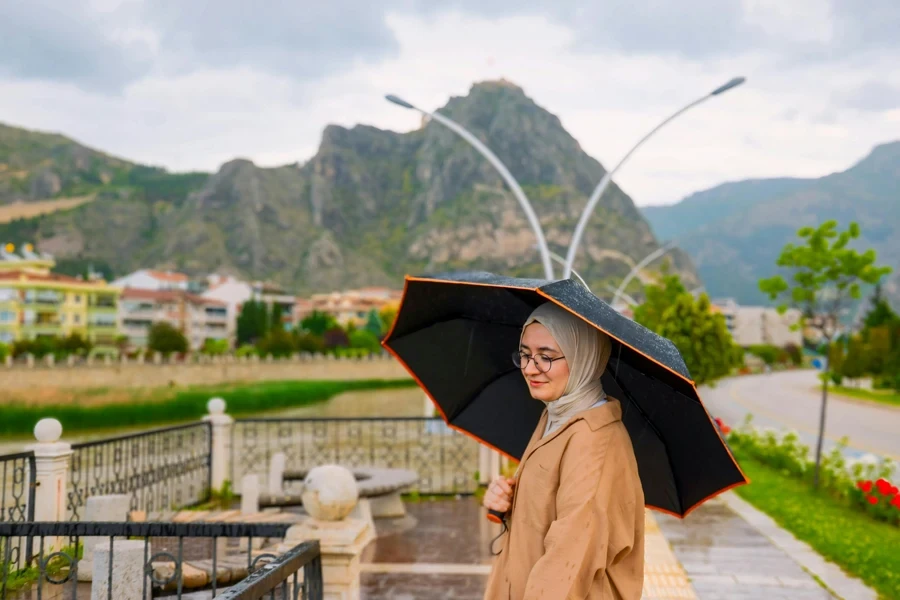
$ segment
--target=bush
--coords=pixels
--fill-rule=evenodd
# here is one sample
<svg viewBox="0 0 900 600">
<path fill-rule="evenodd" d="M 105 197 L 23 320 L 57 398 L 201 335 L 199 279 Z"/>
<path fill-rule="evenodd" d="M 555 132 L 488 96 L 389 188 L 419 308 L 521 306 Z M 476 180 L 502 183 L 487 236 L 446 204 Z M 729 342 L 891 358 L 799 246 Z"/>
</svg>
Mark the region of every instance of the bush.
<svg viewBox="0 0 900 600">
<path fill-rule="evenodd" d="M 367 329 L 360 329 L 352 332 L 349 336 L 349 344 L 351 348 L 363 349 L 369 353 L 378 353 L 381 349 L 381 345 L 377 336 Z"/>
<path fill-rule="evenodd" d="M 7 344 L 0 342 L 0 361 L 5 361 L 6 357 L 10 355 L 10 348 Z"/>
<path fill-rule="evenodd" d="M 777 346 L 765 344 L 767 345 L 752 345 L 747 348 L 747 352 L 759 358 L 767 365 L 771 366 L 776 364 L 779 360 L 779 355 L 783 353 Z"/>
<path fill-rule="evenodd" d="M 784 351 L 787 355 L 790 361 L 794 366 L 798 366 L 802 365 L 803 361 L 803 356 L 801 347 L 797 345 L 793 344 L 788 344 L 784 346 Z"/>
<path fill-rule="evenodd" d="M 247 357 L 260 354 L 257 347 L 248 344 L 240 346 L 235 352 L 235 355 L 239 358 Z"/>
<path fill-rule="evenodd" d="M 227 353 L 229 349 L 229 344 L 228 340 L 222 339 L 219 340 L 207 338 L 204 342 L 201 352 L 208 355 L 223 355 Z"/>
<path fill-rule="evenodd" d="M 324 353 L 325 349 L 325 344 L 323 339 L 321 336 L 311 333 L 304 333 L 297 331 L 299 332 L 295 332 L 295 346 L 298 352 L 304 352 L 313 354 L 320 353 Z"/>
<path fill-rule="evenodd" d="M 333 327 L 324 332 L 323 339 L 325 348 L 330 350 L 341 347 L 345 348 L 350 345 L 350 340 L 345 330 L 339 327 Z"/>
<path fill-rule="evenodd" d="M 887 458 L 880 462 L 873 457 L 848 462 L 842 453 L 848 441 L 845 437 L 827 454 L 823 456 L 820 471 L 820 486 L 827 493 L 837 499 L 866 512 L 875 519 L 900 526 L 900 496 L 897 489 L 887 479 L 893 471 L 893 462 Z M 809 458 L 809 447 L 801 443 L 796 432 L 781 433 L 773 429 L 760 430 L 752 426 L 749 416 L 743 426 L 732 430 L 727 439 L 730 446 L 740 453 L 748 455 L 768 466 L 794 478 L 812 483 L 816 463 Z"/>
<path fill-rule="evenodd" d="M 185 353 L 188 349 L 188 342 L 183 333 L 168 322 L 159 322 L 153 324 L 149 329 L 147 346 L 150 351 L 159 352 L 164 354 L 175 353 Z"/>
<path fill-rule="evenodd" d="M 277 357 L 287 356 L 292 354 L 295 350 L 294 338 L 291 334 L 284 330 L 279 328 L 274 328 L 259 341 L 258 346 L 259 350 L 262 355 L 266 355 L 270 354 Z"/>
</svg>

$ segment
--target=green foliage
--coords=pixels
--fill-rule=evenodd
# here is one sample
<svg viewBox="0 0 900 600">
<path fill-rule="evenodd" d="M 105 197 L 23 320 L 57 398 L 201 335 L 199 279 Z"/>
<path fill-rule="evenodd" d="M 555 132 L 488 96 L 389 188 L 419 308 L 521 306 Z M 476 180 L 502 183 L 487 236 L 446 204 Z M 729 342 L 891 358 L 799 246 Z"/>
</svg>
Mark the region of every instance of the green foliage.
<svg viewBox="0 0 900 600">
<path fill-rule="evenodd" d="M 696 299 L 688 292 L 677 275 L 665 275 L 660 285 L 651 285 L 646 288 L 646 301 L 635 309 L 635 320 L 641 324 L 673 342 L 680 352 L 693 379 L 699 385 L 712 382 L 729 374 L 733 368 L 741 364 L 742 354 L 740 348 L 735 345 L 729 332 L 723 315 L 713 312 L 708 296 L 702 295 Z"/>
<path fill-rule="evenodd" d="M 665 274 L 659 284 L 647 286 L 645 290 L 645 301 L 634 309 L 634 320 L 658 334 L 662 322 L 664 313 L 680 298 L 690 294 L 681 281 L 680 276 L 673 274 Z"/>
<path fill-rule="evenodd" d="M 384 325 L 377 310 L 373 309 L 368 312 L 367 321 L 364 329 L 369 332 L 377 338 L 380 339 L 385 334 Z"/>
<path fill-rule="evenodd" d="M 763 344 L 765 345 L 751 345 L 745 350 L 749 353 L 759 358 L 767 365 L 771 366 L 776 364 L 783 353 L 783 350 L 773 345 Z"/>
<path fill-rule="evenodd" d="M 778 310 L 785 311 L 789 305 L 800 308 L 806 325 L 817 328 L 828 341 L 834 336 L 833 324 L 837 323 L 848 302 L 860 297 L 862 284 L 878 284 L 883 277 L 891 273 L 891 268 L 876 266 L 876 252 L 870 249 L 862 253 L 849 246 L 850 242 L 860 237 L 860 227 L 853 221 L 845 231 L 838 231 L 838 221 L 831 220 L 821 224 L 818 228 L 804 227 L 798 230 L 797 235 L 804 243 L 800 245 L 789 243 L 784 247 L 777 261 L 777 266 L 790 272 L 790 281 L 779 275 L 759 281 L 759 288 L 773 300 L 782 299 Z M 812 319 L 817 316 L 825 318 Z"/>
<path fill-rule="evenodd" d="M 271 314 L 270 322 L 268 328 L 269 332 L 276 330 L 284 331 L 283 314 L 283 310 L 280 304 L 273 304 Z"/>
<path fill-rule="evenodd" d="M 296 349 L 295 342 L 293 335 L 279 326 L 270 330 L 257 344 L 260 354 L 264 356 L 270 354 L 276 357 L 290 356 Z"/>
<path fill-rule="evenodd" d="M 379 311 L 379 315 L 382 325 L 382 330 L 386 336 L 391 329 L 398 314 L 399 306 L 392 304 L 384 307 Z"/>
<path fill-rule="evenodd" d="M 350 347 L 364 350 L 368 353 L 377 353 L 381 351 L 381 345 L 378 336 L 367 329 L 359 329 L 349 334 L 348 339 Z"/>
<path fill-rule="evenodd" d="M 874 293 L 870 300 L 871 306 L 864 319 L 864 326 L 867 331 L 876 328 L 897 326 L 900 322 L 900 318 L 893 310 L 886 298 L 884 297 L 882 285 L 880 283 L 876 285 Z"/>
<path fill-rule="evenodd" d="M 41 336 L 33 339 L 22 339 L 15 341 L 9 350 L 15 358 L 30 354 L 39 359 L 51 354 L 57 359 L 63 359 L 70 355 L 83 356 L 89 353 L 92 347 L 90 342 L 77 333 L 73 333 L 68 336 L 62 337 Z"/>
<path fill-rule="evenodd" d="M 841 395 L 880 403 L 900 408 L 900 389 L 893 387 L 894 380 L 884 378 L 874 381 L 873 390 L 861 388 L 839 387 L 835 388 L 835 392 Z M 893 389 L 897 391 L 894 393 L 890 392 Z M 900 372 L 897 372 L 897 376 L 900 377 Z"/>
<path fill-rule="evenodd" d="M 207 355 L 223 355 L 229 352 L 229 343 L 227 339 L 217 339 L 207 338 L 204 342 L 201 352 Z"/>
<path fill-rule="evenodd" d="M 183 333 L 168 322 L 156 322 L 149 328 L 147 346 L 149 350 L 165 354 L 172 353 L 185 353 L 188 349 L 188 343 L 187 339 Z"/>
<path fill-rule="evenodd" d="M 10 355 L 11 349 L 6 343 L 0 342 L 0 362 L 5 361 L 6 357 Z"/>
<path fill-rule="evenodd" d="M 846 356 L 840 369 L 840 372 L 842 376 L 852 380 L 858 380 L 868 372 L 868 354 L 865 346 L 861 338 L 854 336 L 850 341 Z"/>
<path fill-rule="evenodd" d="M 740 487 L 735 490 L 738 495 L 772 517 L 775 521 L 828 560 L 834 562 L 851 575 L 858 577 L 874 589 L 884 598 L 900 598 L 900 556 L 895 550 L 900 544 L 900 528 L 888 526 L 875 520 L 841 500 L 815 490 L 808 484 L 770 466 L 737 448 L 735 453 L 745 473 L 753 483 Z"/>
<path fill-rule="evenodd" d="M 314 354 L 320 353 L 324 353 L 325 349 L 324 339 L 320 336 L 312 333 L 307 333 L 300 331 L 295 331 L 295 346 L 298 352 L 302 352 Z"/>
<path fill-rule="evenodd" d="M 255 344 L 267 334 L 270 328 L 271 320 L 268 314 L 268 308 L 266 304 L 260 301 L 253 300 L 249 300 L 242 305 L 241 311 L 237 317 L 236 330 L 237 343 L 240 345 L 249 344 Z"/>
<path fill-rule="evenodd" d="M 350 341 L 346 331 L 338 326 L 334 326 L 324 332 L 323 338 L 324 344 L 326 349 L 345 348 L 350 346 Z"/>
<path fill-rule="evenodd" d="M 312 380 L 292 381 L 276 381 L 247 384 L 236 384 L 172 388 L 163 399 L 140 399 L 114 404 L 86 404 L 72 403 L 56 405 L 30 405 L 26 403 L 10 403 L 3 406 L 3 417 L 0 421 L 0 435 L 27 435 L 31 433 L 36 422 L 51 413 L 62 422 L 68 432 L 137 427 L 198 420 L 207 414 L 206 404 L 211 397 L 221 397 L 226 400 L 229 414 L 233 416 L 255 414 L 308 405 L 326 400 L 340 393 L 351 391 L 405 388 L 417 385 L 412 379 L 379 380 L 327 381 Z"/>
<path fill-rule="evenodd" d="M 325 332 L 338 326 L 338 323 L 334 316 L 328 313 L 315 310 L 304 318 L 300 324 L 301 329 L 309 333 L 319 336 L 324 336 Z"/>
<path fill-rule="evenodd" d="M 258 351 L 257 347 L 249 344 L 238 347 L 234 354 L 239 358 L 248 357 L 254 355 L 258 355 Z"/>
<path fill-rule="evenodd" d="M 741 364 L 741 349 L 735 345 L 726 325 L 724 315 L 711 312 L 710 301 L 706 295 L 702 295 L 696 300 L 687 292 L 677 298 L 674 303 L 663 313 L 658 332 L 662 336 L 672 341 L 679 350 L 692 377 L 698 385 L 711 383 L 730 374 L 732 369 Z"/>
</svg>

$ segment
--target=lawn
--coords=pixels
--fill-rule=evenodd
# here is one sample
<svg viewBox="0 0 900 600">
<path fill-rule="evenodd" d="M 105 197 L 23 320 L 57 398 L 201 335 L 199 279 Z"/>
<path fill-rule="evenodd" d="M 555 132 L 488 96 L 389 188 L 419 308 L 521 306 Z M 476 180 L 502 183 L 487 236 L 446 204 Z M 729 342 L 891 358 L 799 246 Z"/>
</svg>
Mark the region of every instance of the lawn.
<svg viewBox="0 0 900 600">
<path fill-rule="evenodd" d="M 227 413 L 233 416 L 261 413 L 267 411 L 297 407 L 325 401 L 343 392 L 408 387 L 416 385 L 412 379 L 386 380 L 320 381 L 316 380 L 278 381 L 210 386 L 195 386 L 168 389 L 164 393 L 156 392 L 150 399 L 140 390 L 134 390 L 135 397 L 129 402 L 119 401 L 111 404 L 79 403 L 29 405 L 21 402 L 2 405 L 0 423 L 0 435 L 25 435 L 30 433 L 39 419 L 50 416 L 62 421 L 67 433 L 166 424 L 198 420 L 207 413 L 206 404 L 211 397 L 221 397 L 227 402 Z"/>
<path fill-rule="evenodd" d="M 859 399 L 867 400 L 889 405 L 900 407 L 900 393 L 889 390 L 872 390 L 842 387 L 835 387 L 834 393 L 841 395 Z"/>
<path fill-rule="evenodd" d="M 785 475 L 738 451 L 736 455 L 744 471 L 753 483 L 734 489 L 737 494 L 770 516 L 799 539 L 804 541 L 825 558 L 837 564 L 848 573 L 858 577 L 879 593 L 882 598 L 900 600 L 900 528 L 876 521 L 860 510 L 842 504 L 829 496 L 815 492 L 811 486 Z"/>
</svg>

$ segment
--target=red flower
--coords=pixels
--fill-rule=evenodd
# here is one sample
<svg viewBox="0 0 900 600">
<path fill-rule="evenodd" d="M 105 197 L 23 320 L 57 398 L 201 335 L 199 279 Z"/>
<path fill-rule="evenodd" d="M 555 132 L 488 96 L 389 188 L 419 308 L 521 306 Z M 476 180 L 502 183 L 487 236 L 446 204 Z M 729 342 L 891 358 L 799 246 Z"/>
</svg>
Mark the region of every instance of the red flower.
<svg viewBox="0 0 900 600">
<path fill-rule="evenodd" d="M 875 483 L 876 488 L 881 495 L 887 495 L 890 491 L 892 487 L 890 482 L 880 477 Z"/>
<path fill-rule="evenodd" d="M 890 490 L 890 494 L 897 495 L 900 491 L 897 486 L 892 486 Z"/>
<path fill-rule="evenodd" d="M 867 481 L 859 481 L 856 486 L 862 491 L 867 494 L 871 491 L 873 485 L 871 481 L 865 480 Z"/>
<path fill-rule="evenodd" d="M 879 499 L 874 496 L 871 495 L 867 496 L 867 499 L 870 504 L 874 505 L 878 504 L 878 500 Z"/>
<path fill-rule="evenodd" d="M 900 509 L 900 495 L 896 495 L 893 499 L 890 504 L 897 508 L 898 509 Z"/>
</svg>

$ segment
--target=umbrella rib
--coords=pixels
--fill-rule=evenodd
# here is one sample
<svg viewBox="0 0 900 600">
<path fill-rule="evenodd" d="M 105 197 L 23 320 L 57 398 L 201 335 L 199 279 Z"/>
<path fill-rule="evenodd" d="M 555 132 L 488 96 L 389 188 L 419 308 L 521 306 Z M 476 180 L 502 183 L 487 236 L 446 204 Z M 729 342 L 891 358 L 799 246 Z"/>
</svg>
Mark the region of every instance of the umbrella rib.
<svg viewBox="0 0 900 600">
<path fill-rule="evenodd" d="M 639 413 L 648 425 L 657 436 L 660 441 L 663 441 L 663 437 L 649 417 L 621 382 L 615 373 L 611 373 L 612 378 L 632 405 L 637 409 Z M 676 496 L 681 504 L 681 492 L 680 488 L 671 459 L 669 452 L 666 450 L 666 458 L 672 474 L 672 480 L 676 489 Z"/>
</svg>

